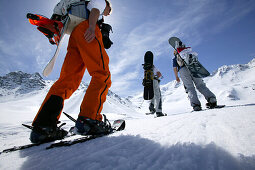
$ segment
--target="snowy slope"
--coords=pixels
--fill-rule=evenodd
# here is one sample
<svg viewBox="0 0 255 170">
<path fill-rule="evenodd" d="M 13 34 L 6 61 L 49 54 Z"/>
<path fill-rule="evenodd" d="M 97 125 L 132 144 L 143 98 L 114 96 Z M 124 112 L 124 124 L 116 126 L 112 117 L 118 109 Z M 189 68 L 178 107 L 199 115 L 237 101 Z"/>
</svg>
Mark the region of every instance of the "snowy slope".
<svg viewBox="0 0 255 170">
<path fill-rule="evenodd" d="M 53 81 L 45 81 L 39 76 L 33 76 L 35 75 L 39 75 L 38 73 L 31 75 L 20 72 L 13 72 L 6 75 L 7 76 L 0 77 L 0 101 L 1 115 L 0 124 L 15 124 L 26 121 L 32 121 L 49 89 L 53 83 Z M 132 117 L 141 116 L 133 109 L 134 107 L 132 103 L 126 99 L 121 98 L 116 94 L 109 90 L 107 97 L 107 100 L 104 105 L 102 112 L 112 117 L 114 114 L 118 114 L 118 117 L 130 117 L 126 114 L 132 113 Z M 81 103 L 85 93 L 88 86 L 82 82 L 77 91 L 72 95 L 70 99 L 66 100 L 65 103 L 64 111 L 72 115 L 77 117 L 80 109 L 79 107 Z M 63 117 L 63 119 L 67 119 Z"/>
<path fill-rule="evenodd" d="M 139 169 L 143 170 L 151 169 L 155 170 L 162 169 L 178 170 L 181 169 L 193 170 L 222 169 L 226 170 L 245 169 L 251 170 L 255 169 L 255 92 L 255 59 L 248 64 L 243 65 L 224 66 L 218 69 L 212 76 L 205 79 L 206 84 L 216 95 L 218 99 L 218 103 L 228 105 L 222 109 L 206 110 L 198 112 L 190 112 L 191 108 L 185 92 L 182 85 L 172 82 L 161 86 L 163 98 L 163 110 L 168 116 L 155 119 L 153 116 L 145 116 L 144 113 L 148 111 L 148 102 L 142 100 L 142 93 L 136 96 L 129 98 L 132 102 L 127 99 L 123 99 L 119 97 L 114 93 L 110 93 L 104 106 L 103 112 L 112 120 L 118 118 L 124 118 L 126 121 L 126 129 L 120 132 L 84 143 L 62 148 L 58 148 L 50 150 L 44 150 L 47 144 L 37 147 L 11 153 L 5 153 L 0 155 L 0 169 L 110 169 Z M 4 100 L 7 96 L 0 100 L 0 106 L 1 110 L 0 119 L 0 150 L 16 145 L 28 143 L 29 130 L 20 126 L 21 122 L 30 124 L 37 110 L 50 85 L 46 83 L 46 87 L 38 91 L 20 95 L 19 93 L 12 101 Z M 75 117 L 77 115 L 82 97 L 86 89 L 84 84 L 70 99 L 66 101 L 64 111 L 71 113 Z M 61 120 L 67 123 L 66 130 L 74 124 L 62 115 Z M 205 99 L 199 94 L 202 104 L 205 105 Z"/>
<path fill-rule="evenodd" d="M 230 105 L 238 103 L 239 104 L 255 103 L 255 75 L 254 77 L 255 69 L 255 58 L 247 64 L 243 64 L 227 66 L 225 65 L 221 67 L 216 71 L 210 77 L 203 79 L 209 89 L 216 95 L 219 104 L 223 104 Z M 183 86 L 182 83 L 177 83 L 173 81 L 161 86 L 161 90 L 163 101 L 163 112 L 170 114 L 174 114 L 191 111 L 192 109 L 191 107 Z M 143 101 L 142 97 L 143 93 L 142 92 L 136 96 L 135 96 L 130 99 L 133 103 L 142 108 L 148 111 L 148 105 L 149 101 Z M 198 92 L 199 99 L 204 107 L 205 105 L 206 101 L 202 95 Z"/>
</svg>

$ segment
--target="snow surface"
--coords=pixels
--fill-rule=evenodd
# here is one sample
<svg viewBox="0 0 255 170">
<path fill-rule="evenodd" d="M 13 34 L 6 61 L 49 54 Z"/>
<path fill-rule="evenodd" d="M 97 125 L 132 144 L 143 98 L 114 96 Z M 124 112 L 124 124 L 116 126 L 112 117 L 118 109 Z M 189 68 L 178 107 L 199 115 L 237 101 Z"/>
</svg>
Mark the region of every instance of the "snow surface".
<svg viewBox="0 0 255 170">
<path fill-rule="evenodd" d="M 255 164 L 255 58 L 250 63 L 243 65 L 222 66 L 210 77 L 204 79 L 208 87 L 216 94 L 219 104 L 226 104 L 225 108 L 220 109 L 206 110 L 198 112 L 191 112 L 191 108 L 182 84 L 178 84 L 173 81 L 161 86 L 163 101 L 163 112 L 169 115 L 165 117 L 156 118 L 152 115 L 147 116 L 144 113 L 148 112 L 148 101 L 143 101 L 141 93 L 128 99 L 122 99 L 114 94 L 108 95 L 107 99 L 102 112 L 112 121 L 120 118 L 126 120 L 126 130 L 83 143 L 67 147 L 57 148 L 49 150 L 45 150 L 46 144 L 21 151 L 17 151 L 10 153 L 4 153 L 0 155 L 0 169 L 88 169 L 131 170 L 135 169 L 144 170 L 150 169 L 155 170 L 163 169 L 172 170 L 178 170 L 182 169 L 189 170 L 255 170 Z M 22 123 L 30 124 L 36 113 L 52 82 L 46 83 L 46 87 L 36 92 L 13 96 L 0 95 L 0 106 L 1 110 L 0 119 L 0 151 L 16 145 L 17 146 L 29 143 L 29 136 L 30 130 L 21 126 Z M 82 85 L 70 99 L 66 101 L 64 111 L 76 118 L 79 111 L 79 106 L 86 90 L 86 86 Z M 69 129 L 74 124 L 63 115 L 60 120 L 67 123 L 65 129 Z M 200 101 L 204 105 L 206 101 L 201 94 L 199 94 Z"/>
</svg>

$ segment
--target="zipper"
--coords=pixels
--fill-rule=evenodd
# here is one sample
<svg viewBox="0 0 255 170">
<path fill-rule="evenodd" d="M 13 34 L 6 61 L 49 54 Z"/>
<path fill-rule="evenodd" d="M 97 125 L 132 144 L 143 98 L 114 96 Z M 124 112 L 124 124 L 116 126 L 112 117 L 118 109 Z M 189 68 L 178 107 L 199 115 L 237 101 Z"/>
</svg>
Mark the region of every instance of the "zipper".
<svg viewBox="0 0 255 170">
<path fill-rule="evenodd" d="M 103 64 L 103 68 L 105 71 L 105 67 L 102 53 L 102 48 L 100 43 L 98 39 L 95 37 L 95 38 L 97 41 L 99 45 L 100 50 L 101 58 Z"/>
</svg>

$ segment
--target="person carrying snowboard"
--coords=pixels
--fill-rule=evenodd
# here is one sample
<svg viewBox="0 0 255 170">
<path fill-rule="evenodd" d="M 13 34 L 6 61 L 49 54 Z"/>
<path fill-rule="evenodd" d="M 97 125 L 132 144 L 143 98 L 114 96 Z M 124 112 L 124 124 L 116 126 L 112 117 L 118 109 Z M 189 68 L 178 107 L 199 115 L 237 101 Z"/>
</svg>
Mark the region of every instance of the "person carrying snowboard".
<svg viewBox="0 0 255 170">
<path fill-rule="evenodd" d="M 64 106 L 64 100 L 69 98 L 78 89 L 86 69 L 92 78 L 86 92 L 80 107 L 80 111 L 75 126 L 75 132 L 81 134 L 102 134 L 109 133 L 111 129 L 110 125 L 106 123 L 108 121 L 103 121 L 101 113 L 108 91 L 111 85 L 111 75 L 109 69 L 109 58 L 104 48 L 102 37 L 98 22 L 99 18 L 110 15 L 111 9 L 111 5 L 108 0 L 93 0 L 88 2 L 86 8 L 82 8 L 82 10 L 88 10 L 89 14 L 88 19 L 78 24 L 72 31 L 70 36 L 65 59 L 61 71 L 59 78 L 51 87 L 32 123 L 33 127 L 34 127 L 30 135 L 30 139 L 32 143 L 40 143 L 64 138 L 67 133 L 66 131 L 57 126 L 60 115 Z M 60 4 L 64 4 L 72 2 L 77 2 L 77 0 L 61 0 L 55 8 L 53 16 L 61 15 L 61 11 L 66 7 Z M 103 120 L 107 120 L 105 116 Z"/>
<path fill-rule="evenodd" d="M 162 112 L 162 100 L 160 88 L 159 84 L 160 82 L 160 78 L 162 78 L 162 75 L 160 71 L 153 65 L 153 72 L 154 76 L 153 81 L 153 85 L 154 97 L 151 99 L 149 107 L 150 113 L 151 114 L 152 114 L 156 113 L 156 117 L 165 116 Z"/>
<path fill-rule="evenodd" d="M 196 90 L 195 89 L 194 84 L 199 92 L 204 96 L 207 101 L 206 106 L 210 108 L 213 108 L 217 106 L 217 102 L 216 97 L 206 86 L 207 85 L 203 82 L 202 78 L 196 78 L 191 75 L 188 69 L 183 62 L 183 59 L 188 55 L 194 53 L 190 47 L 186 47 L 181 41 L 179 42 L 176 41 L 175 48 L 178 51 L 174 51 L 173 66 L 173 68 L 177 83 L 178 82 L 180 82 L 180 78 L 183 81 L 184 87 L 194 111 L 198 111 L 202 110 L 200 101 L 199 101 Z M 179 79 L 178 73 L 178 71 L 180 75 Z"/>
</svg>

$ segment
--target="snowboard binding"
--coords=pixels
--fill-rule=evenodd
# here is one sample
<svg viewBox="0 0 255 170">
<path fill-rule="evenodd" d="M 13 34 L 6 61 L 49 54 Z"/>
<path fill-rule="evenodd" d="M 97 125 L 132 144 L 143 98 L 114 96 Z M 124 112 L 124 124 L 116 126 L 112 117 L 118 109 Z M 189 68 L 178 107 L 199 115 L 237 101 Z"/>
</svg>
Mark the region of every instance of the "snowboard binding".
<svg viewBox="0 0 255 170">
<path fill-rule="evenodd" d="M 27 17 L 29 21 L 32 25 L 36 25 L 38 30 L 46 36 L 49 40 L 49 42 L 53 45 L 58 45 L 59 43 L 61 30 L 63 29 L 63 24 L 61 21 L 53 20 L 43 16 L 35 14 L 28 13 L 27 16 Z"/>
<path fill-rule="evenodd" d="M 143 86 L 151 86 L 152 84 L 153 78 L 153 74 L 152 65 L 150 64 L 143 64 L 143 67 L 145 71 L 144 74 L 143 84 L 142 82 Z"/>
</svg>

